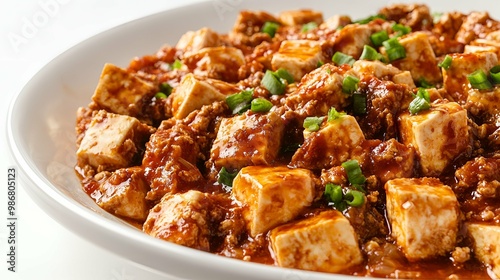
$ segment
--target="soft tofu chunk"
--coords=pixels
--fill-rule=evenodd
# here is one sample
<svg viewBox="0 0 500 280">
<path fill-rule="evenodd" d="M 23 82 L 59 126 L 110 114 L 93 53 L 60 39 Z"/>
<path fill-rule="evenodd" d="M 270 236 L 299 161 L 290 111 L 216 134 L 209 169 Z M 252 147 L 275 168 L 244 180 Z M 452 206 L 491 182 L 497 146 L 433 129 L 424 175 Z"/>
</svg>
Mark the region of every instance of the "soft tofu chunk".
<svg viewBox="0 0 500 280">
<path fill-rule="evenodd" d="M 321 45 L 318 41 L 308 40 L 286 40 L 281 43 L 278 52 L 273 55 L 271 63 L 274 71 L 280 68 L 284 68 L 291 74 L 292 74 L 296 82 L 297 82 L 307 73 L 318 67 L 318 62 L 322 60 L 322 50 Z"/>
<path fill-rule="evenodd" d="M 452 58 L 451 66 L 447 70 L 442 68 L 443 78 L 443 87 L 449 96 L 446 96 L 449 100 L 457 102 L 460 104 L 464 104 L 467 99 L 467 94 L 471 86 L 466 76 L 480 69 L 487 73 L 494 66 L 498 64 L 498 60 L 496 54 L 492 52 L 480 52 L 478 53 L 456 54 L 449 54 Z"/>
<path fill-rule="evenodd" d="M 293 219 L 303 210 L 312 203 L 314 196 L 314 186 L 313 175 L 309 170 L 303 169 L 291 169 L 283 166 L 275 167 L 249 166 L 241 169 L 233 182 L 232 194 L 237 201 L 245 206 L 243 213 L 250 235 L 255 237 L 257 235 L 265 232 L 280 224 L 287 222 Z"/>
<path fill-rule="evenodd" d="M 195 190 L 191 190 L 181 194 L 168 194 L 164 196 L 158 204 L 151 209 L 146 221 L 143 225 L 143 231 L 151 236 L 185 246 L 197 249 L 208 251 L 210 248 L 209 240 L 210 234 L 209 208 L 212 203 L 209 195 Z"/>
<path fill-rule="evenodd" d="M 359 58 L 363 50 L 364 45 L 370 45 L 371 43 L 370 37 L 373 32 L 371 28 L 366 24 L 349 24 L 341 29 L 336 37 L 334 42 L 333 49 L 335 50 L 354 57 L 355 59 Z"/>
<path fill-rule="evenodd" d="M 219 169 L 223 167 L 234 169 L 239 169 L 246 166 L 253 165 L 271 165 L 277 156 L 280 147 L 284 129 L 284 124 L 280 117 L 275 113 L 271 112 L 267 114 L 254 114 L 248 111 L 247 113 L 229 118 L 225 118 L 221 121 L 219 129 L 211 150 L 211 160 L 215 165 Z"/>
<path fill-rule="evenodd" d="M 198 77 L 191 73 L 186 75 L 172 93 L 172 112 L 174 117 L 178 119 L 182 119 L 195 110 L 199 109 L 204 105 L 208 105 L 214 102 L 225 100 L 227 95 L 235 93 L 239 91 L 237 87 L 231 84 L 222 81 Z"/>
<path fill-rule="evenodd" d="M 361 76 L 374 76 L 380 79 L 389 79 L 395 83 L 402 84 L 407 84 L 411 88 L 415 88 L 414 82 L 410 72 L 408 71 L 403 71 L 393 65 L 384 63 L 380 61 L 357 60 L 352 67 L 354 72 Z"/>
<path fill-rule="evenodd" d="M 227 47 L 223 46 L 221 47 L 212 47 L 204 48 L 196 52 L 192 52 L 187 56 L 184 57 L 184 62 L 195 75 L 230 82 L 238 82 L 238 70 L 245 62 L 244 56 L 241 50 L 233 47 Z"/>
<path fill-rule="evenodd" d="M 279 15 L 279 19 L 282 24 L 290 26 L 301 25 L 308 23 L 313 22 L 319 25 L 323 22 L 323 16 L 321 12 L 308 9 L 302 9 L 300 10 L 293 10 L 281 12 Z"/>
<path fill-rule="evenodd" d="M 390 62 L 399 69 L 410 71 L 414 81 L 416 82 L 424 80 L 432 84 L 435 84 L 441 81 L 441 72 L 437 64 L 438 64 L 433 50 L 428 37 L 424 32 L 415 32 L 399 39 L 399 43 L 406 49 L 406 58 L 401 59 Z M 382 48 L 381 52 L 385 52 L 384 48 Z"/>
<path fill-rule="evenodd" d="M 420 112 L 416 115 L 412 115 L 407 111 L 403 112 L 398 119 L 401 141 L 407 145 L 412 145 L 415 149 L 419 159 L 421 174 L 425 176 L 438 176 L 457 156 L 466 151 L 469 143 L 469 136 L 467 122 L 467 111 L 455 102 L 449 102 L 447 103 L 433 103 L 429 110 Z"/>
<path fill-rule="evenodd" d="M 230 38 L 236 34 L 240 34 L 250 36 L 256 33 L 260 33 L 263 25 L 267 22 L 278 22 L 279 20 L 273 15 L 265 11 L 246 10 L 242 10 L 238 15 L 237 19 L 235 21 L 231 34 L 229 34 Z"/>
<path fill-rule="evenodd" d="M 276 262 L 282 267 L 334 273 L 340 272 L 363 261 L 363 257 L 358 244 L 358 238 L 348 220 L 339 212 L 335 210 L 328 210 L 311 217 L 300 221 L 287 224 L 277 227 L 270 232 L 270 239 Z"/>
<path fill-rule="evenodd" d="M 466 226 L 468 234 L 474 242 L 474 249 L 475 257 L 478 259 L 492 271 L 496 278 L 500 278 L 500 227 L 495 225 L 478 224 L 474 223 L 467 223 Z"/>
<path fill-rule="evenodd" d="M 113 174 L 100 185 L 99 188 L 101 195 L 96 199 L 96 203 L 102 208 L 109 212 L 119 216 L 129 218 L 141 222 L 145 220 L 148 214 L 149 209 L 145 197 L 149 187 L 144 179 L 141 167 L 133 167 L 131 168 L 125 168 L 116 170 Z"/>
<path fill-rule="evenodd" d="M 361 144 L 365 139 L 364 135 L 355 118 L 349 115 L 344 115 L 338 119 L 329 122 L 325 121 L 318 132 L 312 132 L 304 131 L 305 141 L 298 150 L 294 154 L 291 161 L 291 166 L 312 169 L 320 169 L 329 168 L 338 165 L 351 158 L 352 151 Z"/>
<path fill-rule="evenodd" d="M 385 186 L 387 201 L 387 214 L 392 230 L 392 237 L 396 240 L 397 244 L 402 250 L 408 260 L 413 261 L 431 258 L 444 255 L 455 248 L 459 223 L 460 210 L 457 199 L 451 188 L 443 184 L 437 178 L 402 178 L 388 181 Z"/>
<path fill-rule="evenodd" d="M 101 108 L 113 113 L 133 116 L 135 117 L 141 112 L 144 100 L 154 95 L 156 89 L 154 85 L 139 78 L 119 67 L 112 64 L 105 64 L 101 74 L 100 79 L 93 95 L 92 100 Z"/>
<path fill-rule="evenodd" d="M 219 34 L 209 28 L 205 27 L 195 31 L 189 31 L 181 37 L 176 45 L 176 48 L 183 51 L 184 51 L 185 56 L 191 52 L 195 52 L 207 47 L 216 47 L 221 45 L 221 40 Z"/>
<path fill-rule="evenodd" d="M 110 113 L 101 110 L 93 117 L 77 151 L 78 160 L 85 164 L 89 164 L 99 172 L 105 170 L 109 171 L 130 166 L 134 160 L 138 152 L 143 149 L 143 146 L 151 134 L 153 129 L 132 117 Z"/>
<path fill-rule="evenodd" d="M 336 30 L 347 25 L 352 23 L 352 21 L 350 17 L 346 15 L 334 15 L 326 20 L 319 26 L 321 29 Z"/>
</svg>

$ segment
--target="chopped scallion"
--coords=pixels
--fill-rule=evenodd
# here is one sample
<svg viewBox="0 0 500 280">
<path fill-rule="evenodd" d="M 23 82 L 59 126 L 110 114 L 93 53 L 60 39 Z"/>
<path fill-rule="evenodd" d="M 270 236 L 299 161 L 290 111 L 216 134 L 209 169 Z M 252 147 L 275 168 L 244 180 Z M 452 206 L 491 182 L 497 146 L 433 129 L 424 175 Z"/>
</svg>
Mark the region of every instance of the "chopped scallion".
<svg viewBox="0 0 500 280">
<path fill-rule="evenodd" d="M 218 174 L 218 180 L 217 178 L 218 183 L 222 184 L 230 188 L 232 187 L 234 179 L 237 176 L 238 172 L 239 171 L 236 171 L 232 173 L 228 171 L 225 167 L 222 167 Z"/>
<path fill-rule="evenodd" d="M 318 26 L 319 25 L 315 22 L 310 22 L 305 24 L 304 24 L 301 29 L 302 34 L 303 33 L 316 29 Z"/>
<path fill-rule="evenodd" d="M 226 98 L 226 102 L 233 114 L 240 114 L 244 112 L 249 109 L 251 105 L 250 105 L 253 98 L 253 89 L 249 90 L 244 90 L 236 94 L 231 95 L 227 97 Z"/>
<path fill-rule="evenodd" d="M 390 62 L 391 61 L 392 61 L 405 58 L 406 56 L 406 52 L 405 48 L 401 45 L 397 39 L 398 38 L 392 38 L 383 42 L 383 46 L 386 48 L 386 52 Z"/>
<path fill-rule="evenodd" d="M 370 38 L 372 42 L 375 47 L 379 47 L 382 46 L 384 41 L 389 40 L 389 37 L 387 31 L 383 30 L 372 34 L 370 37 Z"/>
<path fill-rule="evenodd" d="M 442 62 L 438 64 L 438 66 L 446 70 L 448 70 L 450 67 L 452 63 L 452 57 L 448 55 L 446 55 Z"/>
<path fill-rule="evenodd" d="M 286 85 L 281 82 L 280 77 L 277 76 L 277 74 L 270 70 L 267 70 L 261 82 L 261 85 L 268 90 L 271 94 L 276 95 L 280 95 L 284 93 L 286 88 Z"/>
<path fill-rule="evenodd" d="M 355 115 L 362 115 L 366 114 L 367 110 L 367 97 L 365 94 L 359 93 L 355 93 L 352 95 L 353 113 Z"/>
<path fill-rule="evenodd" d="M 316 67 L 318 68 L 324 65 L 324 62 L 320 60 L 319 62 L 318 60 Z"/>
<path fill-rule="evenodd" d="M 251 111 L 258 113 L 265 113 L 269 111 L 273 106 L 273 104 L 269 101 L 263 98 L 256 98 L 251 101 Z"/>
<path fill-rule="evenodd" d="M 383 58 L 383 57 L 379 52 L 378 54 L 377 50 L 372 47 L 368 45 L 366 45 L 363 47 L 363 51 L 359 59 L 372 61 L 377 60 L 382 60 Z"/>
<path fill-rule="evenodd" d="M 467 78 L 473 88 L 481 90 L 487 89 L 491 89 L 492 85 L 488 78 L 486 74 L 483 70 L 479 69 L 467 76 Z"/>
<path fill-rule="evenodd" d="M 343 163 L 342 162 L 342 166 L 345 170 L 347 174 L 348 180 L 351 184 L 356 185 L 362 185 L 366 182 L 366 178 L 362 173 L 361 169 L 357 160 L 350 160 Z"/>
<path fill-rule="evenodd" d="M 325 185 L 325 189 L 324 194 L 329 202 L 337 203 L 341 202 L 343 198 L 343 194 L 341 186 L 332 183 L 328 183 Z"/>
<path fill-rule="evenodd" d="M 338 51 L 333 55 L 332 60 L 333 62 L 340 66 L 340 65 L 347 64 L 351 66 L 352 66 L 355 61 L 355 60 L 352 56 L 344 54 L 345 53 L 339 52 Z"/>
<path fill-rule="evenodd" d="M 164 93 L 167 96 L 169 96 L 171 93 L 173 89 L 173 88 L 169 83 L 165 82 L 159 85 L 159 88 L 160 92 Z"/>
<path fill-rule="evenodd" d="M 426 79 L 422 77 L 422 78 L 419 79 L 418 83 L 417 83 L 419 87 L 420 87 L 428 89 L 428 88 L 432 88 L 435 86 L 433 85 L 426 80 Z"/>
<path fill-rule="evenodd" d="M 500 82 L 500 65 L 498 65 L 493 67 L 492 67 L 489 72 L 491 77 L 492 82 L 495 84 L 499 84 Z"/>
<path fill-rule="evenodd" d="M 396 37 L 399 37 L 403 35 L 409 34 L 411 31 L 412 30 L 411 27 L 407 26 L 397 23 L 396 23 L 392 25 L 392 31 L 393 29 L 396 33 Z"/>
<path fill-rule="evenodd" d="M 172 69 L 181 69 L 182 65 L 183 65 L 181 61 L 178 59 L 176 59 L 172 64 L 172 66 L 171 64 Z"/>
<path fill-rule="evenodd" d="M 324 119 L 324 117 L 306 117 L 303 123 L 303 127 L 307 130 L 313 132 L 314 132 L 319 130 L 320 126 Z"/>
<path fill-rule="evenodd" d="M 157 92 L 154 97 L 157 99 L 160 99 L 167 98 L 167 95 L 165 93 L 161 92 Z"/>
<path fill-rule="evenodd" d="M 331 107 L 328 112 L 328 116 L 327 121 L 330 122 L 334 120 L 338 119 L 347 114 L 343 113 L 337 111 L 334 107 Z"/>
<path fill-rule="evenodd" d="M 409 110 L 412 115 L 414 115 L 422 111 L 430 109 L 430 103 L 428 102 L 423 98 L 419 96 L 416 96 L 409 105 Z"/>
<path fill-rule="evenodd" d="M 342 86 L 342 90 L 344 93 L 351 94 L 355 92 L 357 90 L 358 86 L 359 80 L 357 77 L 349 75 L 348 75 L 343 79 Z"/>
<path fill-rule="evenodd" d="M 376 14 L 376 15 L 369 16 L 369 17 L 354 21 L 353 23 L 364 24 L 366 24 L 376 19 L 385 19 L 385 16 L 380 14 Z"/>
<path fill-rule="evenodd" d="M 261 30 L 263 33 L 267 33 L 272 39 L 275 36 L 276 32 L 278 29 L 280 25 L 278 23 L 274 22 L 272 22 L 268 21 L 264 23 Z"/>
<path fill-rule="evenodd" d="M 287 81 L 289 85 L 290 84 L 295 82 L 294 78 L 287 70 L 283 68 L 279 68 L 275 73 L 278 77 Z"/>
<path fill-rule="evenodd" d="M 355 190 L 349 190 L 345 195 L 345 201 L 349 206 L 358 207 L 362 206 L 365 200 L 365 196 L 362 192 Z"/>
</svg>

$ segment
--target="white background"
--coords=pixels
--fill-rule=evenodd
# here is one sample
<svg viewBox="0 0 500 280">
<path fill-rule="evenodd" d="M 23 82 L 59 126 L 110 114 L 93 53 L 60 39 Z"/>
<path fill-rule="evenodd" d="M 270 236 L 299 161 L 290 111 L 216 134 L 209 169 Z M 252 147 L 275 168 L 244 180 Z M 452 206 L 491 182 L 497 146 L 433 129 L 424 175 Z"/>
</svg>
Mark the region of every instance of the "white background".
<svg viewBox="0 0 500 280">
<path fill-rule="evenodd" d="M 69 279 L 76 280 L 80 279 L 113 280 L 166 279 L 155 273 L 148 271 L 97 247 L 70 232 L 50 218 L 35 204 L 22 188 L 22 184 L 18 177 L 17 208 L 17 261 L 15 274 L 8 271 L 7 257 L 8 249 L 7 238 L 9 234 L 7 226 L 7 168 L 17 166 L 9 153 L 6 137 L 6 116 L 9 104 L 13 98 L 39 69 L 58 54 L 86 38 L 99 32 L 133 19 L 173 7 L 183 5 L 197 0 L 125 0 L 19 0 L 0 0 L 0 143 L 0 237 L 0 279 Z"/>
</svg>

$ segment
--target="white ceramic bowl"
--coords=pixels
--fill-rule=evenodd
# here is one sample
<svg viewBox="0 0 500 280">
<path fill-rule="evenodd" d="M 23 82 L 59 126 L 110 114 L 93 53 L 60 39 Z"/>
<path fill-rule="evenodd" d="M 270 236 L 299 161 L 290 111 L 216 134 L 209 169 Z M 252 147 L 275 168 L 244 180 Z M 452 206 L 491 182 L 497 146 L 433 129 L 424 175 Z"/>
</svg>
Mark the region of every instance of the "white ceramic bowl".
<svg viewBox="0 0 500 280">
<path fill-rule="evenodd" d="M 349 14 L 355 19 L 374 14 L 378 8 L 397 1 L 364 1 L 360 0 L 340 1 L 311 0 L 306 2 L 298 0 L 282 1 L 256 0 L 252 1 L 234 0 L 214 0 L 162 12 L 120 26 L 94 36 L 69 49 L 49 63 L 31 79 L 11 104 L 8 116 L 8 138 L 13 155 L 24 174 L 26 189 L 36 203 L 57 221 L 82 237 L 117 254 L 162 273 L 188 279 L 298 279 L 348 279 L 352 277 L 292 270 L 246 262 L 218 256 L 152 238 L 102 210 L 83 192 L 73 169 L 75 162 L 75 113 L 78 107 L 87 105 L 97 83 L 103 64 L 109 62 L 125 67 L 134 56 L 140 56 L 153 53 L 165 43 L 174 44 L 184 32 L 208 26 L 221 33 L 228 33 L 241 9 L 266 10 L 272 12 L 297 8 L 311 8 L 323 11 L 325 18 L 335 14 Z M 460 10 L 466 12 L 473 10 L 488 10 L 495 18 L 500 18 L 500 9 L 487 0 L 460 2 L 450 0 L 442 1 L 428 1 L 417 1 L 427 3 L 435 11 Z"/>
</svg>

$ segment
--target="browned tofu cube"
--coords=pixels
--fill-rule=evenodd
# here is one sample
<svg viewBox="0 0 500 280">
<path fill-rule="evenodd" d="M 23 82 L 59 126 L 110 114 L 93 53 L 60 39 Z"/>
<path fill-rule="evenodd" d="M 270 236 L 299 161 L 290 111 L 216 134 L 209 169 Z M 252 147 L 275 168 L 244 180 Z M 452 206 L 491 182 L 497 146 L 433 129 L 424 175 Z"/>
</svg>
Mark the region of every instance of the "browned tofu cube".
<svg viewBox="0 0 500 280">
<path fill-rule="evenodd" d="M 94 168 L 99 172 L 104 170 L 111 171 L 116 169 L 130 166 L 134 160 L 139 151 L 143 150 L 143 146 L 153 131 L 152 128 L 142 123 L 135 118 L 127 116 L 114 114 L 101 110 L 94 116 L 87 129 L 77 152 L 78 160 L 84 164 L 88 164 Z"/>
<path fill-rule="evenodd" d="M 281 144 L 284 128 L 284 124 L 280 117 L 275 113 L 271 112 L 267 114 L 254 114 L 247 110 L 247 113 L 222 120 L 215 140 L 211 150 L 211 160 L 218 169 L 224 167 L 232 169 L 239 169 L 246 166 L 253 165 L 271 165 L 274 161 L 278 153 Z"/>
<path fill-rule="evenodd" d="M 320 11 L 316 11 L 309 9 L 302 9 L 300 10 L 296 10 L 284 11 L 279 14 L 279 18 L 280 22 L 284 24 L 289 26 L 302 25 L 307 23 L 314 22 L 319 25 L 323 22 L 323 16 Z"/>
<path fill-rule="evenodd" d="M 334 273 L 340 272 L 363 261 L 363 257 L 358 244 L 358 238 L 353 228 L 347 219 L 339 211 L 333 210 L 328 210 L 320 213 L 312 217 L 302 220 L 280 226 L 272 230 L 269 235 L 275 259 L 279 266 L 283 267 Z"/>
<path fill-rule="evenodd" d="M 314 188 L 313 175 L 309 170 L 303 169 L 291 169 L 283 166 L 277 167 L 248 166 L 241 169 L 233 182 L 232 193 L 235 199 L 244 205 L 244 219 L 246 220 L 248 231 L 252 237 L 265 232 L 278 225 L 294 219 L 299 213 L 312 203 L 314 196 Z"/>
<path fill-rule="evenodd" d="M 400 114 L 398 121 L 399 122 L 401 142 L 407 145 L 412 145 L 415 149 L 419 159 L 421 173 L 425 176 L 435 176 L 440 175 L 445 168 L 459 155 L 468 149 L 469 141 L 467 119 L 467 111 L 455 102 L 450 102 L 446 103 L 433 103 L 431 109 L 424 111 L 412 116 L 408 111 Z"/>
<path fill-rule="evenodd" d="M 207 47 L 195 52 L 191 52 L 189 55 L 184 57 L 184 63 L 195 75 L 229 82 L 235 82 L 239 81 L 238 76 L 238 69 L 245 63 L 245 59 L 242 50 L 232 47 L 227 47 L 223 46 L 221 47 Z"/>
<path fill-rule="evenodd" d="M 152 208 L 143 227 L 144 232 L 154 237 L 181 245 L 206 251 L 210 250 L 210 245 L 209 241 L 210 235 L 210 224 L 208 211 L 212 203 L 209 195 L 195 190 L 191 190 L 181 194 L 166 194 L 157 205 Z"/>
<path fill-rule="evenodd" d="M 370 76 L 374 76 L 379 79 L 392 81 L 398 84 L 406 84 L 412 88 L 416 88 L 411 74 L 409 71 L 404 71 L 390 64 L 387 64 L 380 61 L 357 60 L 353 65 L 353 71 L 358 75 L 362 77 Z"/>
<path fill-rule="evenodd" d="M 308 40 L 286 40 L 281 43 L 278 52 L 273 55 L 271 63 L 273 70 L 277 70 L 280 68 L 286 69 L 294 78 L 296 82 L 299 82 L 304 75 L 317 67 L 319 61 L 322 61 L 322 50 L 321 45 L 318 41 Z"/>
<path fill-rule="evenodd" d="M 216 47 L 221 45 L 221 39 L 218 33 L 209 28 L 205 27 L 195 31 L 189 31 L 181 37 L 176 45 L 176 48 L 183 51 L 185 55 L 187 55 L 192 52 L 196 52 L 204 48 L 209 47 Z"/>
<path fill-rule="evenodd" d="M 355 59 L 359 58 L 362 53 L 363 49 L 365 45 L 370 45 L 371 43 L 370 37 L 373 32 L 369 26 L 365 24 L 349 24 L 341 29 L 336 37 L 335 42 L 333 47 L 335 51 L 338 51 L 351 56 L 355 58 Z"/>
<path fill-rule="evenodd" d="M 149 211 L 148 204 L 145 198 L 147 192 L 149 188 L 142 173 L 142 169 L 139 167 L 133 167 L 131 168 L 125 168 L 116 170 L 113 174 L 100 185 L 99 188 L 101 195 L 96 199 L 96 203 L 102 208 L 109 212 L 119 216 L 132 219 L 141 222 L 145 221 Z"/>
<path fill-rule="evenodd" d="M 392 230 L 392 237 L 396 240 L 397 244 L 402 250 L 408 260 L 413 261 L 433 258 L 438 256 L 442 256 L 451 251 L 455 248 L 459 226 L 460 209 L 457 199 L 453 191 L 450 187 L 443 184 L 436 178 L 402 178 L 388 181 L 385 185 L 387 200 L 387 214 Z"/>
<path fill-rule="evenodd" d="M 500 227 L 496 225 L 491 225 L 475 223 L 467 223 L 466 226 L 468 234 L 474 242 L 474 248 L 475 257 L 479 260 L 486 266 L 490 269 L 496 278 L 500 278 Z"/>
<path fill-rule="evenodd" d="M 155 94 L 156 87 L 148 82 L 144 81 L 123 69 L 112 64 L 106 63 L 101 74 L 99 82 L 91 99 L 101 108 L 113 113 L 133 116 L 137 116 L 141 111 L 144 104 L 143 102 Z"/>
</svg>

